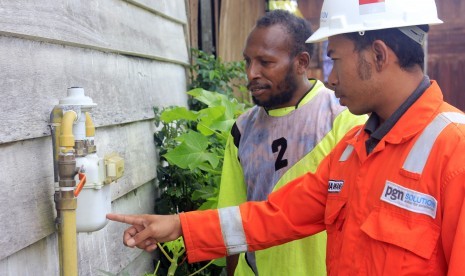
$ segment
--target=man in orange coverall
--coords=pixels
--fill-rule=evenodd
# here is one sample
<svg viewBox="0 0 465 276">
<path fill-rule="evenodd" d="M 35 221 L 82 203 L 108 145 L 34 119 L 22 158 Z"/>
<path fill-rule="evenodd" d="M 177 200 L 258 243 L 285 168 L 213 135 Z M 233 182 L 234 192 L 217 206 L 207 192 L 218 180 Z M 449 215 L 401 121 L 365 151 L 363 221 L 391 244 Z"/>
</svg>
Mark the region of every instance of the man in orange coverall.
<svg viewBox="0 0 465 276">
<path fill-rule="evenodd" d="M 429 24 L 440 24 L 434 0 L 325 0 L 322 10 L 320 28 L 306 41 L 311 43 L 328 38 L 328 54 L 335 63 L 328 79 L 341 103 L 355 114 L 371 114 L 367 123 L 350 131 L 323 161 L 314 174 L 308 173 L 271 194 L 266 202 L 248 202 L 236 207 L 184 213 L 170 216 L 108 214 L 109 219 L 132 224 L 124 233 L 123 241 L 128 246 L 141 248 L 150 251 L 156 248 L 155 242 L 165 242 L 183 235 L 189 262 L 205 260 L 239 252 L 259 250 L 327 230 L 327 270 L 329 275 L 465 275 L 465 114 L 443 101 L 443 95 L 437 83 L 429 79 L 423 72 L 424 56 L 422 47 Z"/>
</svg>

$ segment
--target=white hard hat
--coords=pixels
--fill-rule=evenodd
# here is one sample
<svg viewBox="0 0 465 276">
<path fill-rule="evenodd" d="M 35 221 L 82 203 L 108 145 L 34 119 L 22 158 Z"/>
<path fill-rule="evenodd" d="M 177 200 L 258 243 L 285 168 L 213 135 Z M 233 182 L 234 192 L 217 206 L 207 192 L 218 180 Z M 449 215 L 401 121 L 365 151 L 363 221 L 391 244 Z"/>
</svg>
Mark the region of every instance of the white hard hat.
<svg viewBox="0 0 465 276">
<path fill-rule="evenodd" d="M 430 24 L 431 25 L 443 23 L 437 16 L 437 12 L 436 5 L 434 0 L 325 0 L 323 4 L 320 19 L 320 26 L 318 30 L 314 32 L 306 42 L 311 43 L 325 40 L 329 37 L 339 34 L 400 27 Z"/>
</svg>

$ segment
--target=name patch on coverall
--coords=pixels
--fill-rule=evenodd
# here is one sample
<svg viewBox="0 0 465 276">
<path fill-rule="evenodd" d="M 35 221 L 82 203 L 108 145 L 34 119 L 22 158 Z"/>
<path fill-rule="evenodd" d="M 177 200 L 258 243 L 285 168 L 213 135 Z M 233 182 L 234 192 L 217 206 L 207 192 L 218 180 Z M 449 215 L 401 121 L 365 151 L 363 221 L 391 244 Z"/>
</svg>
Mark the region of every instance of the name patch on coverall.
<svg viewBox="0 0 465 276">
<path fill-rule="evenodd" d="M 401 186 L 389 181 L 387 181 L 381 196 L 381 200 L 407 210 L 417 213 L 428 215 L 434 219 L 436 215 L 437 209 L 437 200 L 430 195 L 418 192 Z"/>
<path fill-rule="evenodd" d="M 344 181 L 338 180 L 329 180 L 328 185 L 328 192 L 331 193 L 339 193 L 343 187 Z"/>
</svg>

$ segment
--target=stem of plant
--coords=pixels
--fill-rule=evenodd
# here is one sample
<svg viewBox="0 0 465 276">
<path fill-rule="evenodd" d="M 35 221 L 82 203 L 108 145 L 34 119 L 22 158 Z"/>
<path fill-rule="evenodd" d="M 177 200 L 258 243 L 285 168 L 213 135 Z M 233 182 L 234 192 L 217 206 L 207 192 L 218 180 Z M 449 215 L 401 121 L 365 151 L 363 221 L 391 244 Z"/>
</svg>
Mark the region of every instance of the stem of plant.
<svg viewBox="0 0 465 276">
<path fill-rule="evenodd" d="M 188 275 L 188 276 L 192 276 L 199 273 L 203 270 L 205 269 L 215 261 L 213 260 L 211 260 L 211 261 L 201 268 L 193 273 Z"/>
</svg>

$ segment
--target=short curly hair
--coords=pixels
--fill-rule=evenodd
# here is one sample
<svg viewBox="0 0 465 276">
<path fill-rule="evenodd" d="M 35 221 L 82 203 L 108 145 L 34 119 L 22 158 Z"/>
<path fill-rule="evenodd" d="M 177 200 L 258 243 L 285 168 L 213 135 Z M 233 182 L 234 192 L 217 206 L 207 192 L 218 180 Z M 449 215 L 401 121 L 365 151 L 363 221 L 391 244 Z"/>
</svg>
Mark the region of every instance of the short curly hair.
<svg viewBox="0 0 465 276">
<path fill-rule="evenodd" d="M 305 20 L 296 16 L 289 12 L 285 10 L 281 10 L 277 9 L 266 13 L 264 16 L 257 20 L 256 25 L 257 28 L 273 26 L 274 25 L 281 25 L 286 29 L 290 36 L 293 40 L 292 42 L 290 55 L 293 57 L 302 52 L 308 52 L 309 56 L 313 56 L 314 45 L 309 43 L 304 42 L 311 36 L 312 32 L 310 24 Z"/>
</svg>

